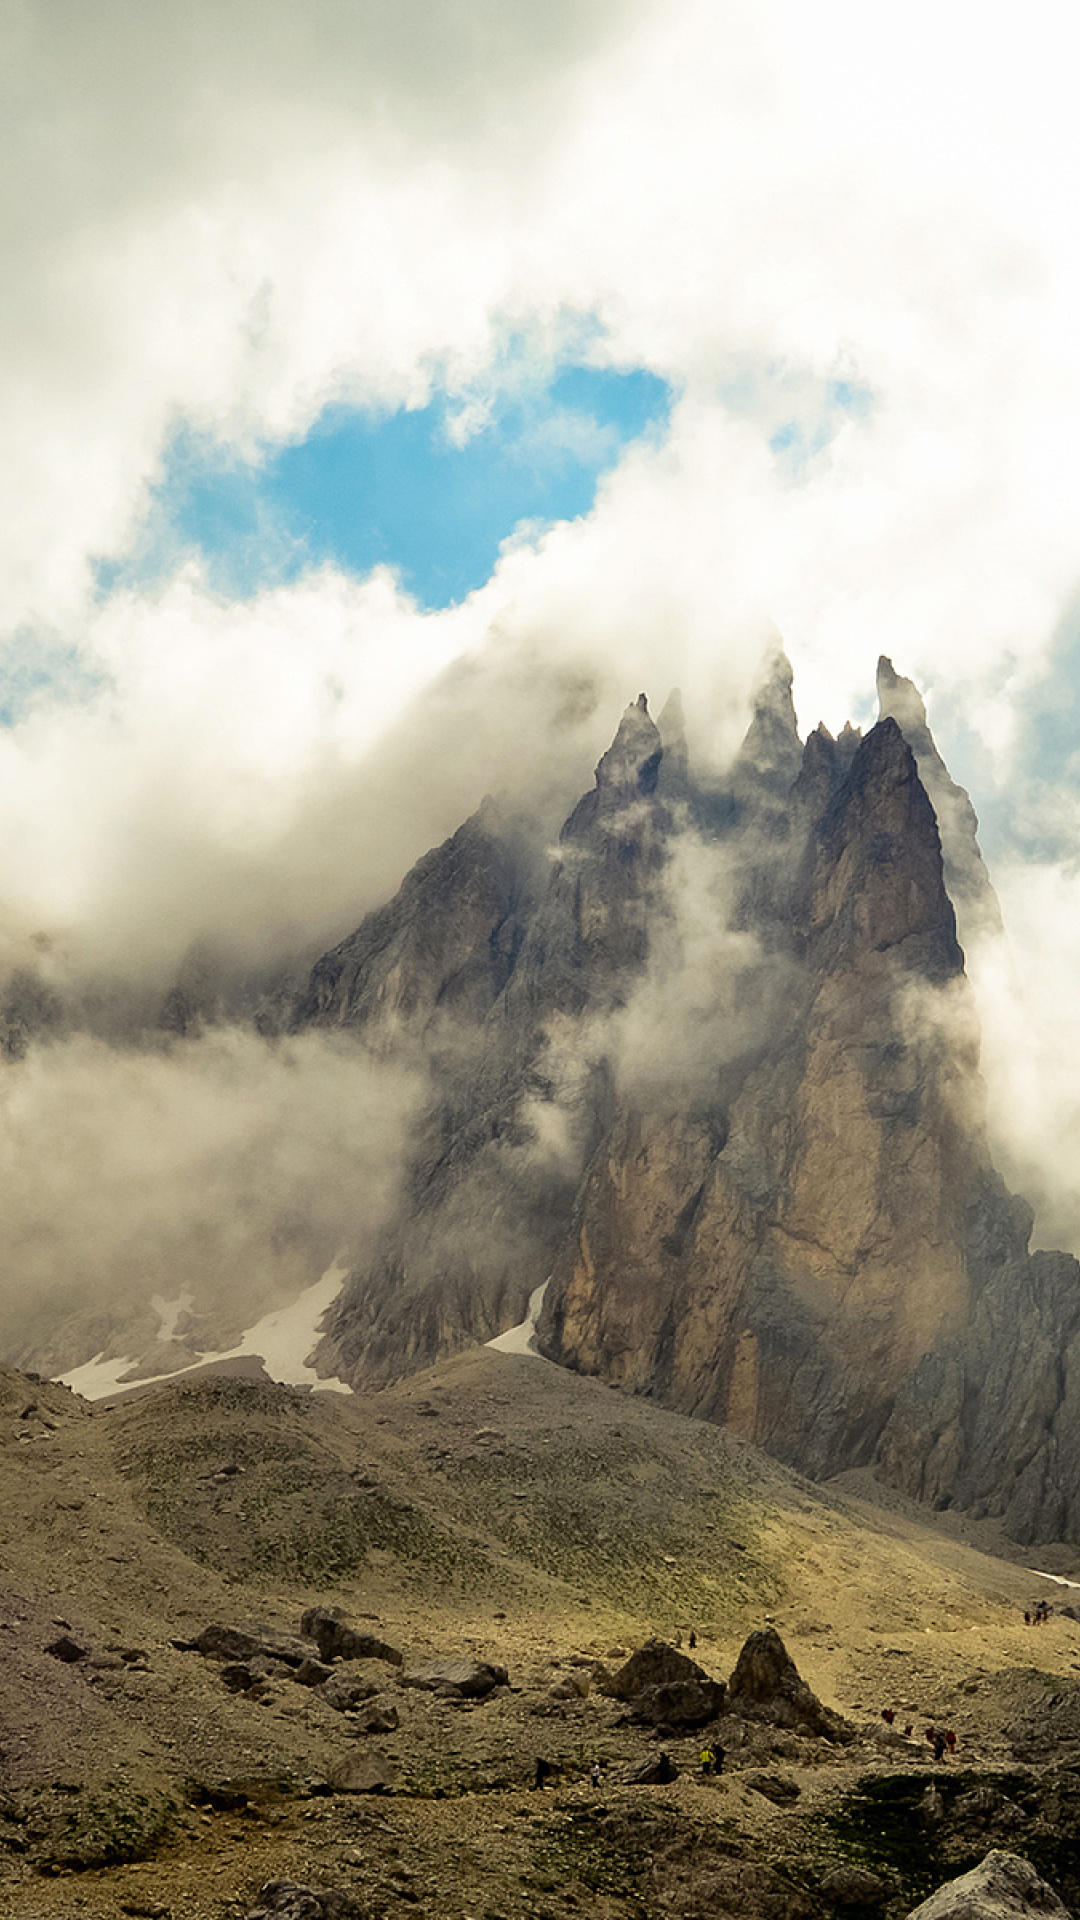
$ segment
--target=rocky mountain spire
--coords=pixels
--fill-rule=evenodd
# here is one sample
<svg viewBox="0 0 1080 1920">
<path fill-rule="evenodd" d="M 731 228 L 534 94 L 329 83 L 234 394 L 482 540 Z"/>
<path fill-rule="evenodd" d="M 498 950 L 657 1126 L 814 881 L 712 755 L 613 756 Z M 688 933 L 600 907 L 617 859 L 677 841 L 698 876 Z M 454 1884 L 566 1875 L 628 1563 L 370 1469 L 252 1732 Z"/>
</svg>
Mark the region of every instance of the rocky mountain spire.
<svg viewBox="0 0 1080 1920">
<path fill-rule="evenodd" d="M 786 795 L 799 772 L 802 754 L 792 694 L 793 672 L 786 654 L 778 648 L 767 657 L 752 699 L 752 718 L 735 764 L 735 775 L 738 786 L 758 786 Z"/>
<path fill-rule="evenodd" d="M 1002 933 L 1001 910 L 978 844 L 978 820 L 967 792 L 952 780 L 928 727 L 924 701 L 912 680 L 896 673 L 889 658 L 880 656 L 877 669 L 877 689 L 881 719 L 894 719 L 915 756 L 920 778 L 934 806 L 941 837 L 946 887 L 955 906 L 962 942 Z"/>
</svg>

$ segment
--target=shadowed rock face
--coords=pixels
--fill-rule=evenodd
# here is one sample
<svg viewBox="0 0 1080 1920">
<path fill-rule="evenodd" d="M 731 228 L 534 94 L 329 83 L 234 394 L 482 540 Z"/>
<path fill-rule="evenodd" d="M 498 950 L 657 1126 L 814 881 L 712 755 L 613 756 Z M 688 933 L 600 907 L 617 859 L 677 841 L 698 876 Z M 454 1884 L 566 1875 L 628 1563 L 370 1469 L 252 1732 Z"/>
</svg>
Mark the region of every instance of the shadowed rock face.
<svg viewBox="0 0 1080 1920">
<path fill-rule="evenodd" d="M 317 965 L 291 1019 L 349 1027 L 365 1046 L 426 1064 L 432 1099 L 416 1130 L 402 1204 L 372 1265 L 352 1275 L 329 1320 L 320 1362 L 357 1383 L 382 1383 L 523 1320 L 530 1293 L 549 1279 L 537 1339 L 548 1358 L 726 1425 L 814 1476 L 868 1463 L 916 1497 L 1002 1515 L 1020 1539 L 1080 1534 L 1080 1367 L 1066 1364 L 1080 1331 L 1080 1267 L 1067 1255 L 1028 1255 L 1030 1215 L 996 1177 L 985 1141 L 976 1031 L 948 879 L 970 924 L 985 934 L 997 915 L 967 800 L 940 763 L 917 691 L 881 662 L 882 720 L 867 734 L 797 736 L 788 663 L 778 658 L 761 692 L 744 747 L 722 783 L 695 780 L 675 695 L 655 727 L 643 695 L 630 706 L 544 869 L 492 802 L 409 875 L 396 899 Z"/>
</svg>

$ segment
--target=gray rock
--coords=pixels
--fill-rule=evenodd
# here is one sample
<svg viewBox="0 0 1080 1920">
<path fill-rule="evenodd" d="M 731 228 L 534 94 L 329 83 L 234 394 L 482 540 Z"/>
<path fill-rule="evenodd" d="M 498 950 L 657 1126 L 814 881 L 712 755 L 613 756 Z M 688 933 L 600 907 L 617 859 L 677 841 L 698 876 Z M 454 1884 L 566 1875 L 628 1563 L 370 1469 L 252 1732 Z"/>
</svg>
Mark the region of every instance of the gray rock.
<svg viewBox="0 0 1080 1920">
<path fill-rule="evenodd" d="M 717 1718 L 724 1708 L 725 1684 L 706 1678 L 644 1687 L 631 1704 L 632 1718 L 648 1725 L 692 1728 L 702 1726 Z"/>
<path fill-rule="evenodd" d="M 662 1752 L 658 1755 L 644 1762 L 624 1775 L 624 1784 L 646 1785 L 651 1784 L 670 1784 L 678 1777 L 679 1769 L 666 1752 Z"/>
<path fill-rule="evenodd" d="M 321 1689 L 321 1696 L 331 1708 L 339 1712 L 351 1711 L 364 1701 L 373 1698 L 380 1689 L 374 1681 L 340 1671 L 333 1671 L 330 1678 L 325 1681 Z"/>
<path fill-rule="evenodd" d="M 364 1920 L 365 1910 L 348 1895 L 335 1891 L 310 1887 L 282 1879 L 265 1883 L 258 1896 L 256 1906 L 249 1910 L 246 1920 Z"/>
<path fill-rule="evenodd" d="M 1035 1920 L 1036 1915 L 1045 1920 L 1069 1920 L 1068 1912 L 1049 1885 L 1042 1880 L 1028 1861 L 1013 1853 L 994 1850 L 972 1871 L 942 1886 L 909 1915 L 909 1920 Z"/>
<path fill-rule="evenodd" d="M 631 1655 L 602 1688 L 613 1697 L 625 1701 L 635 1700 L 646 1688 L 685 1683 L 706 1683 L 710 1680 L 705 1670 L 692 1659 L 661 1639 L 654 1636 Z"/>
<path fill-rule="evenodd" d="M 64 1663 L 71 1664 L 82 1661 L 88 1657 L 89 1650 L 78 1643 L 69 1634 L 63 1634 L 45 1648 L 46 1652 L 54 1658 Z"/>
<path fill-rule="evenodd" d="M 355 1731 L 361 1735 L 384 1734 L 398 1730 L 399 1722 L 398 1708 L 391 1702 L 374 1702 L 369 1705 L 361 1708 L 357 1714 L 355 1722 Z"/>
<path fill-rule="evenodd" d="M 309 1658 L 293 1671 L 292 1678 L 296 1683 L 309 1687 L 317 1687 L 333 1678 L 333 1668 L 317 1660 Z"/>
<path fill-rule="evenodd" d="M 769 1627 L 750 1635 L 742 1648 L 727 1688 L 727 1711 L 731 1714 L 822 1737 L 834 1743 L 849 1743 L 855 1736 L 855 1730 L 820 1702 L 799 1674 L 776 1629 Z"/>
<path fill-rule="evenodd" d="M 491 1694 L 496 1688 L 508 1684 L 509 1675 L 506 1668 L 491 1662 L 456 1659 L 436 1661 L 401 1677 L 401 1686 L 431 1691 L 448 1698 L 481 1699 Z"/>
<path fill-rule="evenodd" d="M 246 1662 L 259 1654 L 261 1643 L 257 1636 L 233 1627 L 213 1624 L 203 1629 L 190 1646 L 205 1657 L 234 1662 Z"/>
<path fill-rule="evenodd" d="M 398 1770 L 396 1761 L 387 1754 L 366 1747 L 351 1753 L 333 1769 L 329 1776 L 329 1785 L 337 1793 L 379 1793 L 392 1791 L 397 1784 Z"/>
<path fill-rule="evenodd" d="M 840 1907 L 863 1907 L 881 1904 L 888 1898 L 889 1890 L 884 1881 L 871 1871 L 844 1862 L 822 1875 L 819 1890 L 833 1905 Z"/>
<path fill-rule="evenodd" d="M 788 1776 L 773 1770 L 746 1771 L 741 1777 L 746 1786 L 777 1805 L 791 1805 L 800 1797 L 801 1790 L 798 1784 Z"/>
<path fill-rule="evenodd" d="M 398 1666 L 404 1664 L 401 1650 L 368 1633 L 354 1631 L 327 1609 L 315 1607 L 304 1611 L 301 1623 L 301 1632 L 305 1638 L 316 1641 L 321 1661 L 379 1659 Z"/>
</svg>

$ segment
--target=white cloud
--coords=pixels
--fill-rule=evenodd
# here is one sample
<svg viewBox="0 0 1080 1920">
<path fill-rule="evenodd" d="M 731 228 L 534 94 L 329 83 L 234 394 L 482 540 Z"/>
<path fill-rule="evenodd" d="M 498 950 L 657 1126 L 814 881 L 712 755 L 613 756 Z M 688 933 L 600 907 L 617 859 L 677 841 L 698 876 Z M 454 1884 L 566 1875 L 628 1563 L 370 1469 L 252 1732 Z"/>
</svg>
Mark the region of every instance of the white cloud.
<svg viewBox="0 0 1080 1920">
<path fill-rule="evenodd" d="M 865 711 L 874 656 L 883 649 L 930 688 L 932 716 L 958 714 L 989 750 L 989 779 L 1009 780 L 1019 704 L 1039 679 L 1079 570 L 1074 449 L 1080 440 L 1080 270 L 1075 253 L 1080 135 L 1070 90 L 1079 29 L 1059 0 L 996 10 L 781 0 L 654 0 L 458 0 L 457 5 L 197 0 L 172 8 L 23 0 L 0 20 L 5 155 L 0 220 L 6 305 L 0 331 L 0 631 L 70 648 L 86 677 L 0 735 L 0 887 L 13 943 L 46 925 L 95 962 L 162 978 L 201 931 L 264 947 L 290 928 L 346 924 L 492 785 L 516 778 L 535 796 L 571 789 L 629 695 L 683 681 L 700 745 L 730 746 L 763 634 L 779 626 L 796 663 L 799 710 L 807 724 Z M 522 332 L 540 365 L 588 315 L 594 356 L 663 374 L 682 395 L 664 447 L 631 450 L 586 520 L 509 544 L 493 580 L 463 608 L 425 616 L 382 575 L 357 584 L 329 571 L 228 606 L 193 573 L 96 603 L 92 556 L 126 549 L 178 422 L 246 453 L 304 431 L 327 402 L 418 406 L 439 383 L 457 397 L 462 432 L 483 420 L 508 334 Z M 773 454 L 768 440 L 791 410 L 832 437 L 799 463 Z M 1051 941 L 1056 897 L 1051 881 L 1022 900 L 1029 922 Z M 831 381 L 855 382 L 870 402 L 847 418 L 821 399 Z"/>
</svg>

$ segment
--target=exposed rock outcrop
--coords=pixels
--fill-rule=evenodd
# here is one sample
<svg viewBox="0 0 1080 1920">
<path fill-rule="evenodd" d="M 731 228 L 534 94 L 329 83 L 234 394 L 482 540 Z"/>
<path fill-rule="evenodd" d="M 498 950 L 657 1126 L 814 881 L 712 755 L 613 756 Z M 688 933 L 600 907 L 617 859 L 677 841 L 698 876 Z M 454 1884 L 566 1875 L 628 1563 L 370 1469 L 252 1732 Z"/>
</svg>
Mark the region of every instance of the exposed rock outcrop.
<svg viewBox="0 0 1080 1920">
<path fill-rule="evenodd" d="M 1045 1920 L 1070 1920 L 1067 1911 L 1057 1896 L 1026 1859 L 1013 1853 L 997 1850 L 989 1853 L 979 1866 L 940 1888 L 909 1915 L 909 1920 L 1026 1920 L 1039 1915 Z"/>
<path fill-rule="evenodd" d="M 630 1704 L 634 1720 L 655 1726 L 692 1727 L 706 1724 L 724 1710 L 725 1685 L 712 1679 L 698 1664 L 662 1640 L 653 1638 L 635 1652 L 601 1690 Z"/>
<path fill-rule="evenodd" d="M 771 1626 L 751 1634 L 743 1645 L 727 1687 L 727 1713 L 845 1744 L 855 1737 L 853 1728 L 838 1715 L 825 1707 L 802 1678 L 775 1628 Z"/>
</svg>

